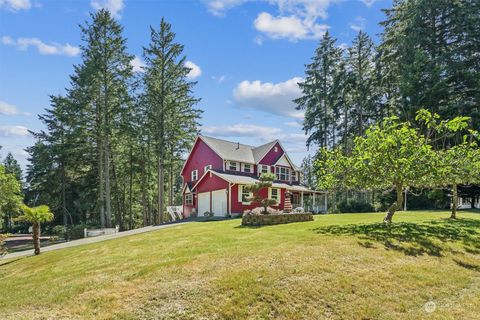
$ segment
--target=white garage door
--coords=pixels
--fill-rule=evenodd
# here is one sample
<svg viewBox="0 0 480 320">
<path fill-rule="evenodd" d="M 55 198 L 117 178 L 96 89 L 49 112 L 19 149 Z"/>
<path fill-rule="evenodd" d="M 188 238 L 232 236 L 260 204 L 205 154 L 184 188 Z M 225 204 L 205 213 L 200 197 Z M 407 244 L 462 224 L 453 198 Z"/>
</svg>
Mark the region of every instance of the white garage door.
<svg viewBox="0 0 480 320">
<path fill-rule="evenodd" d="M 197 201 L 198 199 L 198 215 L 199 217 L 203 217 L 205 212 L 210 212 L 210 192 L 206 192 L 204 193 L 199 193 L 198 196 Z"/>
<path fill-rule="evenodd" d="M 226 189 L 221 189 L 223 190 L 212 191 L 212 210 L 215 216 L 220 216 L 224 217 L 227 213 L 227 194 Z"/>
</svg>

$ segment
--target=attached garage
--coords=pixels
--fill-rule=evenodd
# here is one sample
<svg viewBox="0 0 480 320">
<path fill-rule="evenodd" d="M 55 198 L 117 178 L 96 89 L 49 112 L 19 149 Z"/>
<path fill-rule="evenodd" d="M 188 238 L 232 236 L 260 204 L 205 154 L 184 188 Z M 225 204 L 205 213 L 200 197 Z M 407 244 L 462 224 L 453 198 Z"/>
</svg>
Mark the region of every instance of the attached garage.
<svg viewBox="0 0 480 320">
<path fill-rule="evenodd" d="M 212 212 L 213 212 L 215 216 L 226 216 L 227 212 L 227 191 L 226 189 L 222 189 L 220 190 L 212 191 Z"/>
<path fill-rule="evenodd" d="M 204 215 L 205 212 L 210 212 L 210 192 L 204 192 L 198 194 L 198 215 L 199 217 Z"/>
</svg>

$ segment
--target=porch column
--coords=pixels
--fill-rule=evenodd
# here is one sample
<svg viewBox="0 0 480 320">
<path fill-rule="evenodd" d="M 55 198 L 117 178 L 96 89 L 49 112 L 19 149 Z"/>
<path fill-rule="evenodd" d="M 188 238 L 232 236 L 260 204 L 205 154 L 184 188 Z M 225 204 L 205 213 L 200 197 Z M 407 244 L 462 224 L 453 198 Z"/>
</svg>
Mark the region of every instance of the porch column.
<svg viewBox="0 0 480 320">
<path fill-rule="evenodd" d="M 304 208 L 304 202 L 303 191 L 301 191 L 301 197 L 300 201 L 301 203 L 301 207 Z"/>
</svg>

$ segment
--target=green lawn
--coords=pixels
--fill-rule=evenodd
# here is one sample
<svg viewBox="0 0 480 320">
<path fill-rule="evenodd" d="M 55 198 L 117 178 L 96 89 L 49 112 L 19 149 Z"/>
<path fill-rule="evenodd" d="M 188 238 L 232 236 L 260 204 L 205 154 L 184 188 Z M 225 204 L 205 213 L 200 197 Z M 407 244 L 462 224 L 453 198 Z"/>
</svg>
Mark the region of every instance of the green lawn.
<svg viewBox="0 0 480 320">
<path fill-rule="evenodd" d="M 255 228 L 240 227 L 240 219 L 219 222 L 191 223 L 172 228 L 94 244 L 44 253 L 37 257 L 0 261 L 0 319 L 246 319 L 324 319 L 477 319 L 480 314 L 480 213 L 460 211 L 456 221 L 448 220 L 449 212 L 419 212 L 397 213 L 391 226 L 380 223 L 384 214 L 349 214 L 316 216 L 313 222 Z M 431 300 L 437 308 L 431 313 L 425 312 L 424 305 Z"/>
</svg>

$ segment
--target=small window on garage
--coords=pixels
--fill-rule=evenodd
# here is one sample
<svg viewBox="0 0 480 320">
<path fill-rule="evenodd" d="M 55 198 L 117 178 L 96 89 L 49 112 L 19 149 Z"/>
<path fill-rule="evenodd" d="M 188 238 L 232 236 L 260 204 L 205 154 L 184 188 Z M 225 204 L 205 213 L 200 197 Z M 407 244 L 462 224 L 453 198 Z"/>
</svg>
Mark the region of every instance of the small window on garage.
<svg viewBox="0 0 480 320">
<path fill-rule="evenodd" d="M 185 195 L 185 204 L 188 205 L 193 205 L 193 195 L 190 193 L 189 193 Z"/>
</svg>

